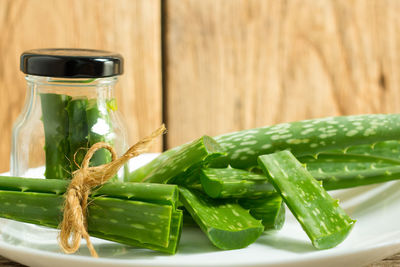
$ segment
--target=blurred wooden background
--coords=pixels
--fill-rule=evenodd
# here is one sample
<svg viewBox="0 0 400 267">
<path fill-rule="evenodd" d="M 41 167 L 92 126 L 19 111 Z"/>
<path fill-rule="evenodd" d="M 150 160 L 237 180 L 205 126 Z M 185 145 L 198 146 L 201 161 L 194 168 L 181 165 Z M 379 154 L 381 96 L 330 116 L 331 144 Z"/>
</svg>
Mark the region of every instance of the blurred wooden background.
<svg viewBox="0 0 400 267">
<path fill-rule="evenodd" d="M 288 0 L 284 1 L 264 0 L 82 0 L 0 0 L 0 123 L 2 135 L 0 141 L 0 171 L 8 170 L 12 123 L 21 111 L 26 88 L 23 75 L 19 70 L 19 56 L 24 50 L 43 47 L 76 47 L 105 49 L 120 52 L 125 58 L 126 66 L 118 92 L 119 107 L 126 119 L 131 143 L 147 134 L 164 120 L 169 130 L 163 145 L 160 141 L 152 150 L 157 151 L 189 141 L 203 134 L 215 135 L 230 131 L 287 121 L 332 115 L 385 112 L 400 112 L 400 1 L 394 0 Z"/>
</svg>

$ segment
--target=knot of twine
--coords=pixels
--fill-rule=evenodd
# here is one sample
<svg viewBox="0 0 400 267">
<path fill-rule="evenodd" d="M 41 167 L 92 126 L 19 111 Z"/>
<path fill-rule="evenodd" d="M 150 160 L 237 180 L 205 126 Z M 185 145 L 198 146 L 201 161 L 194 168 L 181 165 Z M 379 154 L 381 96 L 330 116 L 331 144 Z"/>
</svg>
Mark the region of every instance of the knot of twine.
<svg viewBox="0 0 400 267">
<path fill-rule="evenodd" d="M 90 252 L 93 257 L 99 257 L 90 240 L 87 228 L 87 214 L 88 198 L 92 188 L 103 184 L 116 174 L 119 169 L 130 159 L 144 152 L 149 147 L 153 140 L 165 132 L 166 128 L 163 124 L 149 136 L 143 139 L 128 149 L 126 153 L 119 158 L 111 145 L 101 142 L 94 144 L 88 151 L 83 160 L 81 167 L 73 173 L 73 177 L 65 194 L 65 199 L 63 216 L 63 220 L 60 225 L 61 230 L 59 236 L 59 242 L 61 247 L 65 253 L 75 253 L 79 248 L 82 237 L 86 240 L 87 246 Z M 112 156 L 112 161 L 102 165 L 93 167 L 89 167 L 90 160 L 96 151 L 102 148 L 109 150 Z"/>
</svg>

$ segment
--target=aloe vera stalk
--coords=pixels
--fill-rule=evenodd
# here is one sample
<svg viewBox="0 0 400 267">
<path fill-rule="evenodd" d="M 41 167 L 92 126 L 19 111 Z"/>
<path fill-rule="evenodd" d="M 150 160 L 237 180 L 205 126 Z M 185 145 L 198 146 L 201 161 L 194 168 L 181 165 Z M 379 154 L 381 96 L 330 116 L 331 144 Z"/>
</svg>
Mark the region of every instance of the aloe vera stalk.
<svg viewBox="0 0 400 267">
<path fill-rule="evenodd" d="M 109 182 L 93 190 L 91 194 L 92 197 L 100 196 L 117 198 L 129 200 L 133 200 L 146 202 L 165 205 L 172 205 L 175 209 L 178 199 L 179 201 L 178 189 L 176 185 L 157 184 L 139 183 L 121 183 L 119 182 L 115 183 Z M 59 195 L 64 194 L 68 188 L 69 182 L 68 180 L 57 180 L 53 179 L 49 180 L 41 179 L 4 176 L 0 176 L 0 190 L 8 191 L 25 192 L 48 193 Z"/>
<path fill-rule="evenodd" d="M 216 159 L 211 165 L 213 167 L 226 167 L 229 163 L 233 168 L 248 169 L 258 166 L 257 161 L 257 156 L 283 150 L 289 150 L 297 157 L 308 155 L 314 155 L 320 152 L 336 149 L 344 150 L 350 146 L 366 144 L 372 144 L 378 142 L 397 139 L 400 134 L 400 114 L 372 114 L 370 115 L 364 115 L 333 117 L 278 124 L 276 125 L 240 131 L 221 135 L 214 138 L 228 154 L 228 156 Z M 159 168 L 162 165 L 167 165 L 170 158 L 181 150 L 185 145 L 174 148 L 163 153 L 148 164 L 134 171 L 130 176 L 135 177 L 135 181 L 141 181 L 155 169 Z"/>
<path fill-rule="evenodd" d="M 350 146 L 344 150 L 328 151 L 331 152 L 340 152 L 340 154 L 348 154 L 367 155 L 380 157 L 392 160 L 399 162 L 400 160 L 400 140 L 386 140 L 388 141 L 377 142 L 369 144 Z"/>
<path fill-rule="evenodd" d="M 220 147 L 211 137 L 204 136 L 184 146 L 177 152 L 172 154 L 167 160 L 153 169 L 144 177 L 135 175 L 136 172 L 131 173 L 128 178 L 128 181 L 133 182 L 169 183 L 173 179 L 175 183 L 184 183 L 189 177 L 193 177 L 192 174 L 196 172 L 207 162 L 217 157 L 224 155 L 224 153 Z"/>
<path fill-rule="evenodd" d="M 68 136 L 70 156 L 69 157 L 71 164 L 71 171 L 73 172 L 79 168 L 86 154 L 88 146 L 88 126 L 86 116 L 87 99 L 71 99 L 66 108 L 68 114 L 69 122 L 69 129 Z"/>
<path fill-rule="evenodd" d="M 323 152 L 313 156 L 305 156 L 297 158 L 303 163 L 305 163 L 308 170 L 311 171 L 322 169 L 320 170 L 324 172 L 333 172 L 355 170 L 364 170 L 374 168 L 379 168 L 400 165 L 400 142 L 396 140 L 387 141 L 363 145 L 351 146 L 344 150 L 334 150 Z"/>
<path fill-rule="evenodd" d="M 283 200 L 277 192 L 271 192 L 270 194 L 261 198 L 252 199 L 250 198 L 239 199 L 238 202 L 242 207 L 249 210 L 251 215 L 255 218 L 262 221 L 262 223 L 264 226 L 264 231 L 273 230 L 280 230 L 283 226 L 285 219 L 285 206 Z"/>
<path fill-rule="evenodd" d="M 173 185 L 108 183 L 104 185 L 92 193 L 88 210 L 88 230 L 94 236 L 118 242 L 120 237 L 121 243 L 153 249 L 164 252 L 175 253 L 177 244 L 169 241 L 177 242 L 181 231 L 182 217 L 181 212 L 174 209 L 178 200 L 177 186 Z M 60 194 L 64 193 L 68 185 L 68 181 L 21 178 L 17 177 L 0 177 L 0 217 L 56 228 L 61 220 L 64 197 Z M 37 189 L 41 190 L 38 192 L 31 192 Z"/>
<path fill-rule="evenodd" d="M 323 186 L 326 190 L 332 190 L 349 188 L 386 182 L 400 179 L 400 166 L 392 166 L 390 167 L 386 167 L 374 169 L 358 170 L 349 171 L 345 172 L 327 172 L 327 173 L 311 171 L 310 174 L 316 179 L 322 182 Z"/>
<path fill-rule="evenodd" d="M 202 188 L 209 197 L 216 198 L 239 198 L 238 203 L 244 208 L 249 210 L 251 215 L 255 218 L 262 221 L 265 230 L 277 230 L 281 229 L 285 220 L 285 210 L 283 200 L 268 181 L 266 176 L 249 172 L 244 170 L 229 168 L 206 168 L 202 170 L 200 177 Z"/>
<path fill-rule="evenodd" d="M 115 236 L 102 233 L 90 232 L 90 234 L 96 237 L 128 245 L 141 247 L 150 249 L 170 254 L 175 254 L 177 250 L 181 235 L 183 222 L 183 218 L 182 211 L 178 210 L 173 211 L 170 231 L 170 235 L 169 244 L 167 248 L 151 244 L 145 244 L 139 243 L 135 240 L 133 240 L 123 236 Z"/>
<path fill-rule="evenodd" d="M 205 168 L 201 170 L 200 179 L 203 190 L 209 196 L 213 198 L 233 198 L 260 197 L 268 195 L 274 190 L 273 186 L 268 181 L 266 176 L 249 172 L 244 170 L 229 168 Z"/>
<path fill-rule="evenodd" d="M 289 151 L 282 151 L 276 153 L 260 156 L 258 160 L 261 167 L 276 190 L 281 196 L 286 204 L 303 228 L 312 242 L 313 246 L 318 249 L 325 249 L 335 247 L 345 239 L 354 225 L 355 221 L 351 219 L 339 205 L 337 200 L 335 200 L 325 191 L 320 183 L 311 176 L 311 175 Z"/>
<path fill-rule="evenodd" d="M 264 228 L 260 221 L 252 217 L 249 212 L 236 203 L 225 201 L 216 201 L 199 192 L 187 189 L 183 187 L 179 187 L 181 200 L 185 207 L 202 230 L 207 236 L 212 243 L 212 244 L 221 249 L 234 249 L 243 248 L 254 242 L 261 234 L 263 232 Z"/>
<path fill-rule="evenodd" d="M 366 161 L 354 162 L 315 162 L 314 167 L 319 166 L 317 169 L 310 169 L 307 163 L 305 166 L 314 179 L 321 181 L 325 190 L 333 190 L 349 188 L 387 182 L 400 179 L 400 165 L 387 165 L 378 168 L 378 163 Z M 246 180 L 246 177 L 242 178 L 245 180 L 230 180 L 228 184 L 224 184 L 226 182 L 221 175 L 220 178 L 213 178 L 214 181 L 210 183 L 207 181 L 202 185 L 201 189 L 206 192 L 209 196 L 219 198 L 220 191 L 224 188 L 228 187 L 230 191 L 225 191 L 223 198 L 228 198 L 240 195 L 243 191 L 240 185 L 254 183 L 254 180 Z M 249 193 L 247 197 L 254 198 L 258 196 L 267 195 L 271 193 L 271 189 L 267 186 L 263 187 L 257 187 L 258 190 L 257 195 Z M 354 157 L 351 154 L 351 158 L 357 159 L 358 157 Z M 329 159 L 336 159 L 336 154 L 334 158 L 329 157 Z M 195 188 L 191 184 L 189 188 Z M 262 177 L 268 178 L 266 176 L 260 175 Z M 361 160 L 365 160 L 365 158 L 360 158 Z M 352 163 L 357 165 L 348 165 Z M 300 160 L 304 160 L 303 156 Z M 342 169 L 344 165 L 346 169 Z M 345 158 L 346 156 L 340 158 Z M 261 182 L 266 184 L 266 182 Z"/>
<path fill-rule="evenodd" d="M 370 115 L 360 115 L 352 116 L 332 117 L 294 122 L 290 123 L 284 123 L 272 126 L 242 131 L 215 137 L 215 139 L 225 150 L 228 154 L 228 162 L 232 167 L 244 169 L 250 168 L 257 165 L 257 156 L 283 150 L 290 150 L 297 157 L 307 155 L 313 155 L 323 151 L 335 149 L 345 149 L 350 146 L 375 143 L 376 142 L 396 139 L 400 134 L 400 114 L 372 114 Z"/>
<path fill-rule="evenodd" d="M 90 147 L 98 142 L 106 142 L 112 144 L 113 140 L 112 136 L 109 136 L 112 131 L 112 127 L 108 113 L 107 108 L 102 106 L 98 106 L 97 99 L 90 99 L 87 106 L 86 111 L 86 117 L 88 124 L 88 128 L 89 130 L 87 140 L 88 138 L 89 146 Z M 109 151 L 103 148 L 95 152 L 90 162 L 90 166 L 98 166 L 107 163 L 111 161 L 111 155 Z"/>
<path fill-rule="evenodd" d="M 71 177 L 69 154 L 68 131 L 69 130 L 68 115 L 66 111 L 66 107 L 71 97 L 64 95 L 43 93 L 39 95 L 41 98 L 42 118 L 45 136 L 45 148 L 44 146 L 46 164 L 45 177 L 49 179 L 67 179 Z"/>
<path fill-rule="evenodd" d="M 357 154 L 348 154 L 330 153 L 322 152 L 316 157 L 310 156 L 302 157 L 298 158 L 306 167 L 308 171 L 313 172 L 346 172 L 360 170 L 373 169 L 378 168 L 382 168 L 400 165 L 399 161 L 381 157 L 377 156 Z"/>
</svg>

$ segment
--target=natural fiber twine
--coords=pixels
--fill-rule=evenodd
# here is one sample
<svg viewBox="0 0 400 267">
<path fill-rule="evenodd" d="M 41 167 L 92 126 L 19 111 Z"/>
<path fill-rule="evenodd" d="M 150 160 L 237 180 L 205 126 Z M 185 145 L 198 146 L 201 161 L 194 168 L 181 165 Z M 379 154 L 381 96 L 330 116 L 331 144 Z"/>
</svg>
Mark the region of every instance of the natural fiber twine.
<svg viewBox="0 0 400 267">
<path fill-rule="evenodd" d="M 87 227 L 87 216 L 88 197 L 92 188 L 103 184 L 116 174 L 119 169 L 130 159 L 144 152 L 154 140 L 165 132 L 166 128 L 162 125 L 149 136 L 141 140 L 130 148 L 125 154 L 118 158 L 114 149 L 109 144 L 102 142 L 94 144 L 88 151 L 83 160 L 81 167 L 73 173 L 73 177 L 65 195 L 64 211 L 63 220 L 60 225 L 59 243 L 62 249 L 66 253 L 75 253 L 79 248 L 82 237 L 86 240 L 87 246 L 90 252 L 93 257 L 99 257 L 91 242 Z M 94 167 L 89 167 L 90 160 L 96 151 L 102 148 L 108 149 L 112 155 L 112 162 L 103 165 Z"/>
</svg>

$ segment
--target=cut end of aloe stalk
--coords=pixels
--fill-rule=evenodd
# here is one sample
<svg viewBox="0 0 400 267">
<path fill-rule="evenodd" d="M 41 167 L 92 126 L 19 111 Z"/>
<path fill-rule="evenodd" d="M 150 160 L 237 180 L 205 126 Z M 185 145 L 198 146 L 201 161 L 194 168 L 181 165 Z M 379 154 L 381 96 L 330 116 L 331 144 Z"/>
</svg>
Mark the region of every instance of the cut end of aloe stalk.
<svg viewBox="0 0 400 267">
<path fill-rule="evenodd" d="M 346 239 L 354 225 L 356 221 L 357 220 L 352 220 L 349 225 L 348 225 L 341 230 L 333 233 L 316 239 L 312 241 L 313 246 L 318 249 L 327 249 L 335 247 Z"/>
<path fill-rule="evenodd" d="M 210 153 L 219 152 L 223 151 L 223 150 L 219 144 L 211 137 L 206 135 L 205 134 L 202 138 L 205 149 Z"/>
<path fill-rule="evenodd" d="M 244 248 L 252 244 L 261 234 L 263 230 L 259 227 L 255 228 L 250 228 L 239 231 L 228 232 L 224 229 L 212 228 L 208 230 L 208 235 L 211 242 L 217 247 L 224 250 L 228 250 Z"/>
<path fill-rule="evenodd" d="M 200 192 L 196 192 L 195 190 L 190 190 L 183 187 L 179 187 L 181 201 L 194 220 L 215 246 L 224 250 L 243 248 L 254 242 L 262 233 L 264 228 L 260 220 L 257 220 L 250 215 L 248 211 L 236 203 L 223 200 L 217 201 L 208 197 Z"/>
<path fill-rule="evenodd" d="M 208 177 L 204 174 L 204 170 L 203 169 L 200 173 L 200 180 L 202 187 L 204 191 L 209 197 L 213 198 L 217 198 L 220 196 L 222 189 L 222 185 L 219 181 L 212 179 L 208 179 Z"/>
<path fill-rule="evenodd" d="M 250 210 L 250 214 L 255 218 L 261 220 L 264 227 L 264 231 L 276 230 L 280 230 L 283 226 L 285 221 L 285 205 L 283 200 L 277 192 L 271 192 L 269 196 L 264 197 L 255 199 L 249 198 L 245 199 L 241 199 L 237 202 L 243 207 Z"/>
</svg>

